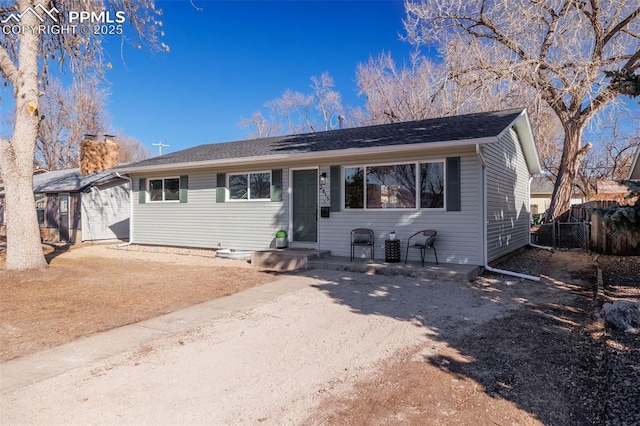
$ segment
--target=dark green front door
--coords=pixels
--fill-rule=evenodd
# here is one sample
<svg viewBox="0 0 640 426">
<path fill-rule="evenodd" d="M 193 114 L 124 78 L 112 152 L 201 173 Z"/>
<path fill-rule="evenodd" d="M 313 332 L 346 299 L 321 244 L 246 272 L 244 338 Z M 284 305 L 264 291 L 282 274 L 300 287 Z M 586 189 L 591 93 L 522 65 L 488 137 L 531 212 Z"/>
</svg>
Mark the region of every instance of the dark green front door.
<svg viewBox="0 0 640 426">
<path fill-rule="evenodd" d="M 317 202 L 318 198 L 317 179 L 317 170 L 293 170 L 292 198 L 293 208 L 292 214 L 293 220 L 293 241 L 306 242 L 317 242 Z"/>
</svg>

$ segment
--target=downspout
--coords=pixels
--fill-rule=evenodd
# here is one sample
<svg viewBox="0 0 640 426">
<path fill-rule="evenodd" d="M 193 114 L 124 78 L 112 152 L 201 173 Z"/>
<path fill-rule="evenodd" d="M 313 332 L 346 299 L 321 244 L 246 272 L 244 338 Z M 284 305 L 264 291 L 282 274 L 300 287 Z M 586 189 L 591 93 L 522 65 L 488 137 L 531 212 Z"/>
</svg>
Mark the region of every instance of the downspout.
<svg viewBox="0 0 640 426">
<path fill-rule="evenodd" d="M 480 149 L 480 145 L 476 143 L 476 153 L 480 161 L 482 168 L 482 180 L 483 190 L 482 194 L 483 198 L 483 209 L 482 213 L 483 229 L 482 237 L 483 253 L 483 259 L 484 267 L 487 271 L 522 278 L 534 281 L 540 281 L 540 277 L 538 277 L 526 274 L 494 268 L 488 265 L 487 238 L 487 219 L 488 202 L 487 199 L 487 186 L 486 163 Z"/>
<path fill-rule="evenodd" d="M 124 247 L 128 246 L 132 244 L 133 228 L 133 182 L 131 178 L 127 176 L 122 176 L 119 172 L 115 172 L 116 176 L 123 179 L 128 180 L 130 184 L 130 233 L 129 242 L 117 245 L 117 247 Z"/>
<path fill-rule="evenodd" d="M 553 247 L 539 245 L 531 242 L 531 232 L 529 235 L 529 245 L 536 248 L 547 250 L 552 252 L 554 251 Z M 529 186 L 528 190 L 529 200 L 530 198 L 530 185 L 533 179 L 532 175 L 529 180 Z"/>
</svg>

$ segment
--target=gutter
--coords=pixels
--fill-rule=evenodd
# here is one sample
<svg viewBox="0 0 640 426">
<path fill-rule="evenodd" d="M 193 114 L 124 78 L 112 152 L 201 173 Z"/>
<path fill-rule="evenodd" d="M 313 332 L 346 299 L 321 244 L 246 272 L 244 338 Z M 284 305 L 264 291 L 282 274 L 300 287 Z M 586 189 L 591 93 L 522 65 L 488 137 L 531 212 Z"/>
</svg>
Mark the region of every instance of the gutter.
<svg viewBox="0 0 640 426">
<path fill-rule="evenodd" d="M 483 251 L 483 265 L 485 269 L 491 272 L 522 278 L 534 281 L 540 281 L 540 277 L 491 267 L 488 263 L 487 258 L 488 258 L 487 245 L 487 212 L 488 208 L 487 191 L 486 162 L 480 150 L 479 143 L 476 146 L 476 152 L 480 161 L 482 166 L 483 204 L 483 210 L 482 214 L 483 224 L 483 233 L 482 237 Z"/>
<path fill-rule="evenodd" d="M 133 230 L 133 182 L 131 177 L 122 175 L 118 172 L 114 172 L 118 177 L 129 181 L 130 185 L 129 196 L 130 194 L 130 208 L 129 206 L 130 214 L 130 222 L 129 229 L 130 233 L 129 242 L 118 245 L 117 247 L 124 247 L 128 246 L 132 244 Z"/>
</svg>

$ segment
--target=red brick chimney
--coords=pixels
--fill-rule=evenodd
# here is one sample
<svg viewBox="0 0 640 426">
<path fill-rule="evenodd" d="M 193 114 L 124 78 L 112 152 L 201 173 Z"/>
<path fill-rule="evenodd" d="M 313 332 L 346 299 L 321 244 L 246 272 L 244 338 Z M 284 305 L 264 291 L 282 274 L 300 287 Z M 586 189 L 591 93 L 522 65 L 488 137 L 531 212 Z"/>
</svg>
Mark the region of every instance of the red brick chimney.
<svg viewBox="0 0 640 426">
<path fill-rule="evenodd" d="M 118 165 L 118 154 L 119 148 L 117 144 L 113 141 L 109 135 L 105 135 L 105 141 L 100 141 L 92 140 L 88 138 L 81 142 L 80 171 L 82 175 L 86 175 L 99 172 L 114 167 Z"/>
</svg>

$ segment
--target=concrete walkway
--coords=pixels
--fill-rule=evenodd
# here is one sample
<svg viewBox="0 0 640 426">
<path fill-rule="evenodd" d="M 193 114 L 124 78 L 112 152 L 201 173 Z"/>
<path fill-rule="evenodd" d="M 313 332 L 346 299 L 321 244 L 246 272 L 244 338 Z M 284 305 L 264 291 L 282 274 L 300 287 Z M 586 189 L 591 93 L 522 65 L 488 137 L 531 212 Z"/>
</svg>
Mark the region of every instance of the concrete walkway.
<svg viewBox="0 0 640 426">
<path fill-rule="evenodd" d="M 321 279 L 302 276 L 291 276 L 228 296 L 216 299 L 142 322 L 114 329 L 84 338 L 50 349 L 0 364 L 0 394 L 4 394 L 80 367 L 84 367 L 118 354 L 141 346 L 145 343 L 159 337 L 187 330 L 223 317 L 235 311 L 260 304 L 273 299 L 278 296 L 320 283 Z"/>
</svg>

